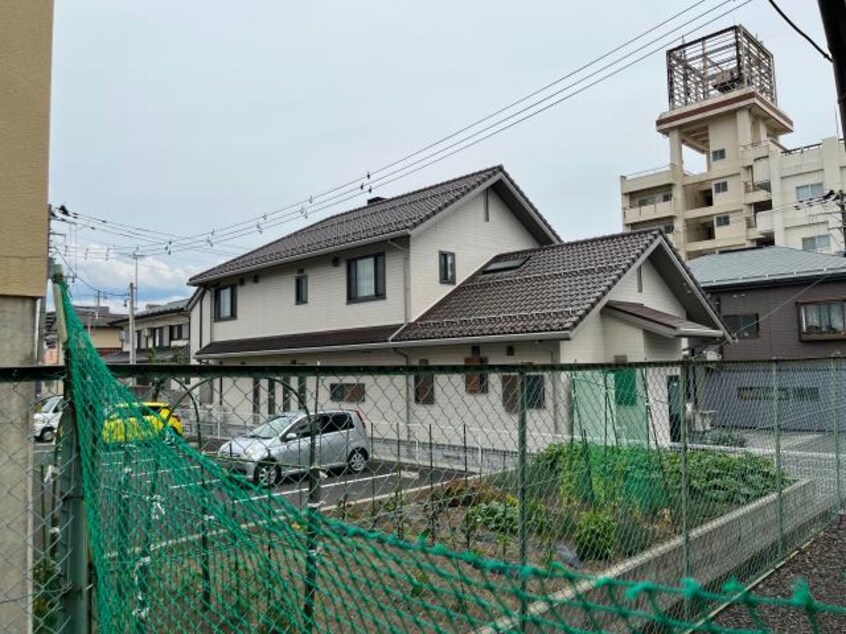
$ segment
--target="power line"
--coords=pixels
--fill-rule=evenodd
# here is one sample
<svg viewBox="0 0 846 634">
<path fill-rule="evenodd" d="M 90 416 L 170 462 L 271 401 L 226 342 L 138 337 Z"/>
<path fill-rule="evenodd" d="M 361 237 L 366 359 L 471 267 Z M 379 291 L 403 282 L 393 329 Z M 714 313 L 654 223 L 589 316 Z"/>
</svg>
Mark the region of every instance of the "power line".
<svg viewBox="0 0 846 634">
<path fill-rule="evenodd" d="M 779 7 L 775 0 L 768 0 L 770 4 L 776 11 L 795 31 L 812 45 L 827 61 L 832 62 L 831 56 L 823 49 L 806 33 L 787 16 L 785 12 Z"/>
<path fill-rule="evenodd" d="M 589 63 L 519 100 L 403 158 L 368 173 L 364 179 L 356 179 L 294 204 L 221 228 L 192 235 L 169 245 L 164 241 L 145 245 L 145 253 L 162 254 L 175 249 L 185 249 L 203 244 L 209 247 L 275 227 L 298 218 L 324 210 L 361 195 L 367 186 L 368 194 L 375 186 L 383 186 L 417 172 L 531 118 L 603 81 L 664 48 L 665 44 L 583 87 L 540 108 L 538 106 L 558 95 L 595 77 L 605 70 L 624 61 L 654 43 L 666 39 L 669 35 L 736 0 L 725 0 L 714 7 L 679 25 L 596 70 L 579 80 L 477 131 L 433 152 L 426 151 L 441 144 L 517 105 L 606 58 L 702 4 L 701 0 L 687 8 Z M 675 39 L 686 36 L 751 2 L 747 0 Z M 411 163 L 396 169 L 390 168 L 422 154 L 426 154 Z M 524 113 L 529 113 L 507 125 L 502 125 Z M 313 207 L 316 199 L 321 199 L 319 206 Z M 385 172 L 382 176 L 374 178 L 375 174 Z M 276 217 L 288 210 L 292 210 L 280 217 Z"/>
</svg>

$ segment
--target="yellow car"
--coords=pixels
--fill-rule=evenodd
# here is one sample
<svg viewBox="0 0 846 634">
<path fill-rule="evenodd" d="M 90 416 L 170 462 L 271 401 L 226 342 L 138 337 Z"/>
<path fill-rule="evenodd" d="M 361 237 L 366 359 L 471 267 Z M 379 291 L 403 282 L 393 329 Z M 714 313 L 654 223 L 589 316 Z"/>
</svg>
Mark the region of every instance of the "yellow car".
<svg viewBox="0 0 846 634">
<path fill-rule="evenodd" d="M 126 410 L 128 406 L 119 406 L 116 411 L 108 417 L 104 423 L 102 431 L 102 439 L 107 442 L 121 442 L 146 440 L 151 439 L 161 434 L 163 430 L 181 437 L 183 433 L 183 426 L 180 418 L 170 408 L 170 404 L 159 402 L 144 402 L 139 404 L 139 409 L 150 413 L 143 416 L 140 421 L 134 417 L 122 417 L 121 410 Z"/>
</svg>

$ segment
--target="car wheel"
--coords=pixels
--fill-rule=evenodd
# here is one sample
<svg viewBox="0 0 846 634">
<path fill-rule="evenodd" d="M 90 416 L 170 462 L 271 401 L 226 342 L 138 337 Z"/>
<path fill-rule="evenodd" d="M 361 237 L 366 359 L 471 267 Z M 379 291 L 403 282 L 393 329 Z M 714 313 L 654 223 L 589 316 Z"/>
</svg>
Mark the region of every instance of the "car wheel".
<svg viewBox="0 0 846 634">
<path fill-rule="evenodd" d="M 278 465 L 271 461 L 262 461 L 256 465 L 253 476 L 255 484 L 268 488 L 275 486 L 280 481 L 280 470 Z"/>
<path fill-rule="evenodd" d="M 350 472 L 355 473 L 361 473 L 366 468 L 368 459 L 367 453 L 361 449 L 357 449 L 349 454 L 347 466 Z"/>
<path fill-rule="evenodd" d="M 51 442 L 54 438 L 54 430 L 50 427 L 43 429 L 39 437 L 39 441 L 44 442 Z"/>
</svg>

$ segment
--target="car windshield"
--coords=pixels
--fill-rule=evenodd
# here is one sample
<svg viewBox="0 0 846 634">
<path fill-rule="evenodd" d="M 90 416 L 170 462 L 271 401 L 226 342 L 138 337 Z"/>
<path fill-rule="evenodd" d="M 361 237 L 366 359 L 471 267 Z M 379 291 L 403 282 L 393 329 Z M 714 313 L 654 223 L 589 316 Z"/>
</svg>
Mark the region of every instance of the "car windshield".
<svg viewBox="0 0 846 634">
<path fill-rule="evenodd" d="M 264 424 L 252 430 L 248 436 L 250 438 L 257 438 L 268 439 L 277 437 L 299 417 L 299 415 L 283 415 L 271 419 Z"/>
<path fill-rule="evenodd" d="M 46 401 L 43 405 L 41 409 L 41 413 L 51 413 L 56 406 L 61 400 L 61 397 L 57 396 L 53 396 Z"/>
</svg>

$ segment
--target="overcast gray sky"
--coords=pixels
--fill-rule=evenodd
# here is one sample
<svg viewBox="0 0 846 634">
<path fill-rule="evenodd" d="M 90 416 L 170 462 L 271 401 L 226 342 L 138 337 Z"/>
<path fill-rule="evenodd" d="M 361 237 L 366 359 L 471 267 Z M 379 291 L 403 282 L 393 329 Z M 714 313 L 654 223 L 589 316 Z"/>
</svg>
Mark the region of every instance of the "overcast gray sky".
<svg viewBox="0 0 846 634">
<path fill-rule="evenodd" d="M 55 14 L 50 199 L 76 212 L 160 231 L 163 237 L 200 233 L 270 211 L 362 175 L 423 146 L 567 73 L 693 3 L 667 0 L 593 2 L 407 1 L 311 2 L 192 0 L 169 1 L 57 0 Z M 454 156 L 373 192 L 386 197 L 496 163 L 502 163 L 565 239 L 620 231 L 619 175 L 668 163 L 667 142 L 654 131 L 654 119 L 666 106 L 664 56 L 657 54 L 538 116 Z M 830 65 L 779 18 L 765 0 L 754 0 L 700 32 L 740 23 L 759 36 L 775 56 L 780 106 L 794 119 L 796 131 L 783 139 L 786 145 L 804 145 L 835 134 L 834 87 Z M 215 244 L 215 253 L 182 252 L 141 260 L 141 303 L 186 295 L 185 278 L 231 254 Z M 121 293 L 132 279 L 131 261 L 85 259 L 84 249 L 116 244 L 145 246 L 142 241 L 81 230 L 69 237 L 68 257 L 91 287 Z M 825 48 L 825 40 L 815 1 L 779 0 L 783 9 Z M 239 247 L 257 246 L 307 223 L 302 219 L 233 241 Z M 93 291 L 78 282 L 74 292 L 80 301 L 90 301 Z M 357 200 L 311 216 L 310 220 L 359 205 Z M 706 0 L 689 17 L 718 5 L 721 0 Z M 742 3 L 735 0 L 711 16 Z"/>
</svg>

